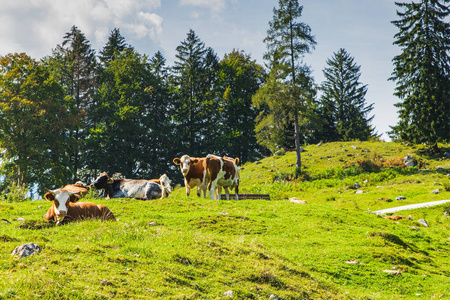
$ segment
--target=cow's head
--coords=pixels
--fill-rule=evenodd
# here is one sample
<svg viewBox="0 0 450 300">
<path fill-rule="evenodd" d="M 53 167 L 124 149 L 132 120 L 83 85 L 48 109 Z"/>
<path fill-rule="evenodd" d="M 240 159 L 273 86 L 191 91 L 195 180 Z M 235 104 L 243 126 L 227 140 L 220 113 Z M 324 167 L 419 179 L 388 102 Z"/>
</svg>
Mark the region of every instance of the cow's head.
<svg viewBox="0 0 450 300">
<path fill-rule="evenodd" d="M 171 182 L 172 182 L 166 174 L 163 174 L 159 179 L 162 187 L 163 187 L 164 192 L 166 195 L 167 197 L 172 191 Z"/>
<path fill-rule="evenodd" d="M 108 185 L 109 183 L 110 185 L 113 181 L 113 179 L 111 178 L 109 178 L 108 174 L 105 172 L 104 172 L 100 174 L 100 175 L 92 184 L 92 186 L 96 189 L 100 190 L 101 189 L 106 189 Z"/>
<path fill-rule="evenodd" d="M 47 201 L 52 202 L 53 202 L 54 212 L 58 226 L 62 222 L 67 214 L 69 205 L 69 200 L 71 195 L 75 194 L 76 193 L 72 192 L 62 189 L 56 189 L 54 190 L 48 190 L 48 192 L 44 196 Z"/>
<path fill-rule="evenodd" d="M 184 177 L 185 176 L 188 174 L 191 165 L 195 165 L 200 160 L 197 158 L 192 158 L 187 155 L 184 155 L 180 158 L 174 158 L 173 161 L 176 165 L 180 165 L 181 171 Z"/>
</svg>

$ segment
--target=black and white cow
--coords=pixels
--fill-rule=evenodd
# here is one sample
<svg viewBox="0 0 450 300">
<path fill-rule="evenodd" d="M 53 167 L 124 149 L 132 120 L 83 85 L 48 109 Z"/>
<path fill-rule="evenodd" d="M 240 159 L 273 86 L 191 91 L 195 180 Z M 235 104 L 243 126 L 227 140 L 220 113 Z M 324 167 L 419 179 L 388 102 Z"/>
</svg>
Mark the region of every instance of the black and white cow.
<svg viewBox="0 0 450 300">
<path fill-rule="evenodd" d="M 166 174 L 162 175 L 159 180 L 160 184 L 154 182 L 149 180 L 139 180 L 122 178 L 118 179 L 110 178 L 107 173 L 103 172 L 92 184 L 92 187 L 99 190 L 104 189 L 105 190 L 107 199 L 112 198 L 131 198 L 145 200 L 157 199 L 158 198 L 162 199 L 169 196 L 172 190 L 170 185 L 171 181 Z"/>
</svg>

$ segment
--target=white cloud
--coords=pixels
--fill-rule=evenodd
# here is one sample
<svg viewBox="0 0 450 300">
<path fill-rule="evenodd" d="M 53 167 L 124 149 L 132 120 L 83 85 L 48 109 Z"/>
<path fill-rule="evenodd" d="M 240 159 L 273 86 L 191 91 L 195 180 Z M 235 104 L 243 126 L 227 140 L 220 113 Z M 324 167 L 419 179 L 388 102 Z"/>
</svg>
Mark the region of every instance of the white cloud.
<svg viewBox="0 0 450 300">
<path fill-rule="evenodd" d="M 7 0 L 0 0 L 0 19 L 3 23 L 0 27 L 0 56 L 12 52 L 24 52 L 36 58 L 51 54 L 51 50 L 61 43 L 66 32 L 75 24 L 86 36 L 96 50 L 100 50 L 104 45 L 111 30 L 115 27 L 119 28 L 126 39 L 138 39 L 149 38 L 154 42 L 158 43 L 162 32 L 162 18 L 156 14 L 155 10 L 161 7 L 161 0 L 67 0 L 63 1 L 45 0 L 12 1 Z"/>
<path fill-rule="evenodd" d="M 203 8 L 207 8 L 216 13 L 222 11 L 225 7 L 225 0 L 180 0 L 180 4 L 183 5 L 189 5 Z"/>
</svg>

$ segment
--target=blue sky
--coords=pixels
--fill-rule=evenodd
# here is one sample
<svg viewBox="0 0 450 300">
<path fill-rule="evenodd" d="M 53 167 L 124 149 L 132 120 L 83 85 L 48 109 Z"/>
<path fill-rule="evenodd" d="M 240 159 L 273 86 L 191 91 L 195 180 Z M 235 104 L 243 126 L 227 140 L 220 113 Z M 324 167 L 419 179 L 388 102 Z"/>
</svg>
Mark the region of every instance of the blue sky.
<svg viewBox="0 0 450 300">
<path fill-rule="evenodd" d="M 243 50 L 259 63 L 263 65 L 262 55 L 266 50 L 263 40 L 273 15 L 273 7 L 278 5 L 278 0 L 63 0 L 0 0 L 0 56 L 13 52 L 24 52 L 37 59 L 51 54 L 51 50 L 61 43 L 65 33 L 75 24 L 85 34 L 97 52 L 102 49 L 111 30 L 117 26 L 128 43 L 141 53 L 151 56 L 158 50 L 162 52 L 170 65 L 175 58 L 175 48 L 184 40 L 189 29 L 193 29 L 206 46 L 213 48 L 220 58 L 234 49 Z M 388 80 L 393 70 L 392 59 L 400 50 L 392 44 L 397 30 L 390 22 L 397 19 L 396 8 L 393 0 L 299 0 L 300 5 L 304 7 L 301 21 L 309 25 L 317 42 L 316 49 L 304 56 L 304 62 L 311 66 L 316 83 L 320 84 L 324 79 L 322 72 L 327 60 L 341 48 L 345 49 L 361 67 L 361 82 L 368 85 L 367 104 L 374 103 L 374 117 L 373 124 L 384 139 L 389 140 L 385 132 L 398 122 L 396 109 L 393 105 L 400 100 L 393 96 L 395 83 Z"/>
</svg>

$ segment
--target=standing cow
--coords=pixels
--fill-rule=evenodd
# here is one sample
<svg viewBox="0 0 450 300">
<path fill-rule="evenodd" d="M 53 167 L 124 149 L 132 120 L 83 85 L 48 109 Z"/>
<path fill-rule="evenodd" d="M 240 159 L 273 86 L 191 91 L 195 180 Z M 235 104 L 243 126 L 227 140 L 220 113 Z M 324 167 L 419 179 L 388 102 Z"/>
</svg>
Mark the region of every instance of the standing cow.
<svg viewBox="0 0 450 300">
<path fill-rule="evenodd" d="M 57 222 L 57 225 L 61 225 L 63 221 L 75 221 L 87 219 L 116 220 L 113 214 L 105 205 L 99 204 L 99 205 L 89 202 L 78 202 L 74 203 L 69 199 L 77 193 L 65 188 L 50 190 L 44 196 L 46 200 L 53 203 L 45 216 L 46 220 Z"/>
<path fill-rule="evenodd" d="M 234 159 L 227 157 L 221 157 L 209 154 L 206 158 L 206 176 L 209 180 L 208 188 L 210 195 L 211 200 L 218 199 L 220 193 L 216 192 L 216 188 L 224 187 L 226 195 L 227 200 L 229 200 L 229 192 L 228 188 L 235 189 L 236 200 L 239 200 L 238 196 L 239 186 L 239 169 L 236 164 L 239 162 L 239 158 Z"/>
<path fill-rule="evenodd" d="M 174 158 L 173 160 L 174 164 L 179 165 L 184 178 L 186 190 L 186 195 L 189 196 L 191 188 L 197 187 L 197 196 L 201 198 L 201 192 L 203 191 L 204 198 L 206 198 L 206 193 L 208 181 L 208 178 L 206 178 L 206 158 L 201 158 L 189 157 L 188 155 L 184 155 L 180 158 Z"/>
<path fill-rule="evenodd" d="M 118 179 L 110 178 L 107 173 L 103 172 L 91 185 L 97 190 L 104 189 L 106 192 L 107 199 L 112 198 L 131 198 L 145 200 L 157 199 L 158 198 L 162 199 L 169 196 L 172 191 L 171 185 L 171 181 L 166 174 L 162 175 L 159 180 L 160 184 L 154 182 L 149 180 L 139 180 L 122 178 Z"/>
</svg>

